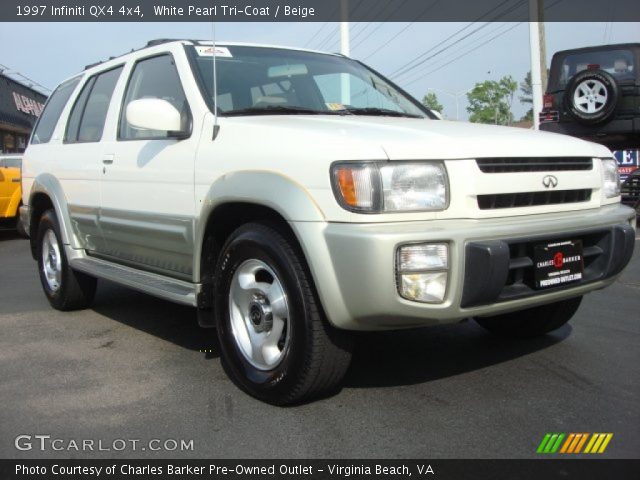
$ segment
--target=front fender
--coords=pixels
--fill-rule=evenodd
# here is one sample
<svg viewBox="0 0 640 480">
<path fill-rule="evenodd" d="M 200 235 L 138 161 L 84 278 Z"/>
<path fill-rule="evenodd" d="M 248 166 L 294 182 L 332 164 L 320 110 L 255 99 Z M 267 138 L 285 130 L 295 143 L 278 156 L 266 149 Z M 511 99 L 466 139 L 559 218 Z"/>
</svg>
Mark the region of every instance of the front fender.
<svg viewBox="0 0 640 480">
<path fill-rule="evenodd" d="M 256 170 L 236 172 L 222 176 L 211 185 L 205 196 L 201 199 L 202 205 L 196 228 L 196 255 L 194 255 L 194 270 L 195 278 L 200 278 L 200 264 L 203 241 L 208 220 L 217 207 L 231 203 L 251 203 L 272 209 L 289 222 L 302 221 L 326 221 L 324 213 L 305 187 L 290 178 L 275 172 Z"/>
</svg>

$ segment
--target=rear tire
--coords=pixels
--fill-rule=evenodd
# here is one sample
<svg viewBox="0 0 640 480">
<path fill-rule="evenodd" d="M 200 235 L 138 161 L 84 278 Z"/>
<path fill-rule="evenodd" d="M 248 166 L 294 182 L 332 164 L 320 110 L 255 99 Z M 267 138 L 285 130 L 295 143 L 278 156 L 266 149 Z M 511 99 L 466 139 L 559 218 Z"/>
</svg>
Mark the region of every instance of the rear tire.
<svg viewBox="0 0 640 480">
<path fill-rule="evenodd" d="M 215 314 L 223 365 L 229 376 L 241 389 L 258 399 L 276 405 L 288 405 L 327 395 L 337 390 L 349 366 L 351 357 L 351 337 L 347 332 L 336 329 L 330 325 L 324 315 L 303 257 L 295 243 L 273 227 L 252 222 L 237 229 L 226 242 L 217 263 L 215 278 Z"/>
<path fill-rule="evenodd" d="M 57 310 L 66 311 L 88 308 L 93 301 L 96 291 L 97 281 L 94 277 L 72 270 L 69 265 L 61 238 L 59 223 L 53 210 L 48 210 L 42 216 L 38 225 L 37 234 L 37 254 L 39 275 L 44 292 L 51 306 Z"/>
<path fill-rule="evenodd" d="M 569 321 L 577 311 L 582 301 L 582 296 L 520 311 L 489 317 L 481 317 L 475 318 L 476 322 L 490 332 L 501 336 L 513 338 L 532 338 L 544 335 L 561 327 Z"/>
</svg>

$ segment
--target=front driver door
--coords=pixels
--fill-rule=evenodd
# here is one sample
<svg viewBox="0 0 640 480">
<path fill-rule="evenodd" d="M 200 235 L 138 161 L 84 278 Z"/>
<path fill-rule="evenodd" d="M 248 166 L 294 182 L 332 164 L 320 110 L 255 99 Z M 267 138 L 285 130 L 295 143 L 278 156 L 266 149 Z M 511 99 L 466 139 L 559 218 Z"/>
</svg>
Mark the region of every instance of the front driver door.
<svg viewBox="0 0 640 480">
<path fill-rule="evenodd" d="M 101 186 L 102 198 L 100 223 L 106 244 L 106 254 L 113 260 L 142 269 L 188 280 L 192 278 L 194 214 L 194 163 L 198 136 L 194 133 L 187 139 L 168 138 L 168 132 L 136 129 L 126 121 L 126 107 L 131 101 L 144 98 L 160 98 L 168 101 L 180 111 L 186 126 L 192 121 L 189 106 L 172 53 L 164 53 L 139 60 L 134 64 L 125 90 L 115 139 L 105 145 Z"/>
</svg>

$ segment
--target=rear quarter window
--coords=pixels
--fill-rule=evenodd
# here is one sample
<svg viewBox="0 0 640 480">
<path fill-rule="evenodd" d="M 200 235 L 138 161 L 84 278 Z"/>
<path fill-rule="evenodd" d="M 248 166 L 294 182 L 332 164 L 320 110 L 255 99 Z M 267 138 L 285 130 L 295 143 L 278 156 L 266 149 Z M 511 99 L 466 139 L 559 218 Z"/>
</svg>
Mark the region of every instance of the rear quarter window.
<svg viewBox="0 0 640 480">
<path fill-rule="evenodd" d="M 76 77 L 61 84 L 53 93 L 47 102 L 34 130 L 31 140 L 31 144 L 37 144 L 46 143 L 50 141 L 61 114 L 68 101 L 79 82 L 81 77 Z"/>
</svg>

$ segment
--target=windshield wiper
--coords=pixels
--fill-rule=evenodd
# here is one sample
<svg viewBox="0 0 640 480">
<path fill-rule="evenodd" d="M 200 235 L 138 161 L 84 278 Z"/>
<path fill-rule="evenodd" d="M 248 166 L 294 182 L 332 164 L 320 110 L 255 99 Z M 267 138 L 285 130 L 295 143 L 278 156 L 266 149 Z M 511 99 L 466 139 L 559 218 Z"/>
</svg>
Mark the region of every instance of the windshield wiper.
<svg viewBox="0 0 640 480">
<path fill-rule="evenodd" d="M 402 112 L 397 111 L 389 109 L 372 107 L 358 108 L 354 107 L 350 107 L 343 110 L 356 115 L 363 115 L 386 116 L 400 117 L 413 118 L 425 118 L 419 115 Z"/>
<path fill-rule="evenodd" d="M 270 115 L 274 114 L 291 115 L 299 114 L 297 115 L 310 114 L 317 115 L 326 114 L 328 115 L 336 113 L 332 111 L 316 110 L 303 107 L 294 106 L 272 105 L 273 106 L 257 107 L 251 107 L 224 112 L 225 116 L 259 115 Z"/>
</svg>

